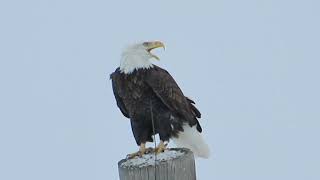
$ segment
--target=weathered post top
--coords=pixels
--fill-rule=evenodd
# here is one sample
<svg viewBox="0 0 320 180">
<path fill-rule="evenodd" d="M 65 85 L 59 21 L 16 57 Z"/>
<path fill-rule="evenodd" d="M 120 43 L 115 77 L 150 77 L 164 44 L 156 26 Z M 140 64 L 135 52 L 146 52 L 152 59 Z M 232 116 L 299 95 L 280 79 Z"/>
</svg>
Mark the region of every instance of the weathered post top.
<svg viewBox="0 0 320 180">
<path fill-rule="evenodd" d="M 183 148 L 171 148 L 162 153 L 158 154 L 155 159 L 155 154 L 147 154 L 140 157 L 135 158 L 131 159 L 123 159 L 120 161 L 118 163 L 119 174 L 120 180 L 196 180 L 196 176 L 194 156 L 190 150 Z"/>
</svg>

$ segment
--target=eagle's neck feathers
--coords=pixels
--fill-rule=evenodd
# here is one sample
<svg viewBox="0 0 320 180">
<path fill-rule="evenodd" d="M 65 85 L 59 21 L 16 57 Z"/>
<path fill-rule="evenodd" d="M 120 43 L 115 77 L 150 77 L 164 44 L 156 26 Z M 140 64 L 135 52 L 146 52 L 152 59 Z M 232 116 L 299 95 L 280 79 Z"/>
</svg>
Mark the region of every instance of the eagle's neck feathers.
<svg viewBox="0 0 320 180">
<path fill-rule="evenodd" d="M 120 63 L 120 71 L 126 74 L 131 74 L 134 70 L 143 69 L 148 69 L 153 67 L 153 64 L 150 62 L 149 57 L 142 56 L 139 54 L 123 53 Z"/>
</svg>

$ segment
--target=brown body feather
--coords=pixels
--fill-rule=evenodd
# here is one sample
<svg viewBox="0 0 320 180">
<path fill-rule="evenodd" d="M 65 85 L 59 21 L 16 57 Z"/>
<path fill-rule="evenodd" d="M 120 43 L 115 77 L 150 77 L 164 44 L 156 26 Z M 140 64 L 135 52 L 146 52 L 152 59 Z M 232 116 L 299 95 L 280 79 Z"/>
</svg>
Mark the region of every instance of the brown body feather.
<svg viewBox="0 0 320 180">
<path fill-rule="evenodd" d="M 153 129 L 152 131 L 151 110 L 152 110 L 156 133 L 159 133 L 160 139 L 167 142 L 172 137 L 176 137 L 179 132 L 183 131 L 183 124 L 186 123 L 192 126 L 196 125 L 198 131 L 201 133 L 202 129 L 197 119 L 201 117 L 199 110 L 194 105 L 195 103 L 190 99 L 186 97 L 170 74 L 165 70 L 155 65 L 153 68 L 136 70 L 129 74 L 122 73 L 118 68 L 115 72 L 110 75 L 112 82 L 113 91 L 119 108 L 125 117 L 130 118 L 133 134 L 138 145 L 147 141 L 152 141 Z"/>
</svg>

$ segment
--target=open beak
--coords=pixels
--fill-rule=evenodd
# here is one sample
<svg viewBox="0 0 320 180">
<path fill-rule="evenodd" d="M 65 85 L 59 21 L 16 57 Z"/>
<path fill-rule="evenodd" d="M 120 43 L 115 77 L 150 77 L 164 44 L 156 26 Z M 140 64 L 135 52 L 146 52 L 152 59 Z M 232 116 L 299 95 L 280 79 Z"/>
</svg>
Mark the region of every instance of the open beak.
<svg viewBox="0 0 320 180">
<path fill-rule="evenodd" d="M 151 50 L 161 47 L 165 50 L 165 46 L 162 42 L 158 41 L 154 41 L 152 42 L 145 42 L 143 43 L 147 50 L 151 55 L 153 57 L 158 60 L 160 60 L 160 58 L 150 52 L 153 51 Z"/>
</svg>

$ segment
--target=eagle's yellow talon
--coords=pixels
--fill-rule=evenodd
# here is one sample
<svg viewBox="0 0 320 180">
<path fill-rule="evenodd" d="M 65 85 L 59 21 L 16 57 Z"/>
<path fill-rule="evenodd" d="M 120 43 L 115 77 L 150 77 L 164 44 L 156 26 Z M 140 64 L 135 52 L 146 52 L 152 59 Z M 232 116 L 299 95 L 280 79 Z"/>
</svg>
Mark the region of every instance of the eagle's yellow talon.
<svg viewBox="0 0 320 180">
<path fill-rule="evenodd" d="M 155 153 L 158 154 L 163 152 L 167 149 L 167 145 L 169 144 L 163 144 L 165 143 L 161 140 L 159 144 L 154 150 Z"/>
<path fill-rule="evenodd" d="M 150 148 L 145 148 L 145 143 L 141 143 L 140 146 L 140 148 L 138 152 L 132 153 L 127 155 L 127 159 L 132 159 L 138 156 L 141 157 L 145 154 L 148 154 L 150 150 Z"/>
<path fill-rule="evenodd" d="M 138 152 L 132 153 L 127 155 L 126 158 L 128 159 L 132 159 L 138 156 L 139 154 L 139 150 Z"/>
</svg>

